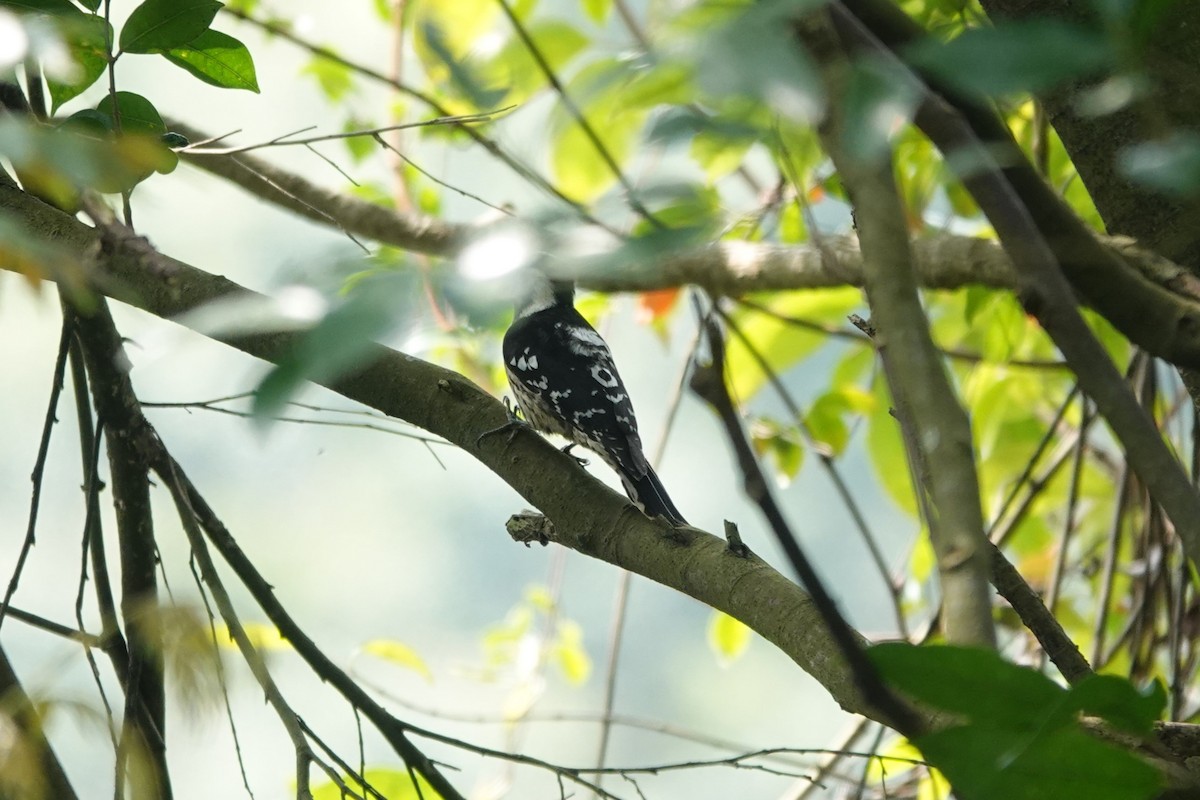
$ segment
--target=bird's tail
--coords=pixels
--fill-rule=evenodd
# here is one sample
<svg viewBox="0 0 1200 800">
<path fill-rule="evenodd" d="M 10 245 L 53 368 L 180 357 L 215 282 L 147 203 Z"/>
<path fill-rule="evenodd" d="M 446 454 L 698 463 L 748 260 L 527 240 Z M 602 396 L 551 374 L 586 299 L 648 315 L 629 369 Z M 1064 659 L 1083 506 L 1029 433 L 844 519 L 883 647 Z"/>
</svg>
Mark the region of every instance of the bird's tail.
<svg viewBox="0 0 1200 800">
<path fill-rule="evenodd" d="M 652 468 L 647 465 L 646 474 L 640 478 L 622 475 L 623 484 L 629 497 L 650 517 L 662 516 L 676 526 L 688 524 L 670 499 L 663 485 Z"/>
</svg>

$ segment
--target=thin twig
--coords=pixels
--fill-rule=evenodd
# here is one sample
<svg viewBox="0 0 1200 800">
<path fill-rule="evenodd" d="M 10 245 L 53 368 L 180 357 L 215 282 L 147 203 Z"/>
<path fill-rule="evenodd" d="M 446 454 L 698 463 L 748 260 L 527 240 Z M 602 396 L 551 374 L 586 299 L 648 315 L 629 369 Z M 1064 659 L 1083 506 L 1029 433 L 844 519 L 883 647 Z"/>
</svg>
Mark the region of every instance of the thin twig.
<svg viewBox="0 0 1200 800">
<path fill-rule="evenodd" d="M 208 619 L 214 669 L 222 695 L 222 700 L 234 747 L 235 755 L 244 787 L 249 797 L 254 800 L 254 795 L 249 783 L 237 728 L 229 695 L 227 678 L 224 663 L 219 650 L 221 643 L 216 624 L 216 620 L 208 594 L 204 587 L 202 575 L 198 572 L 195 559 L 189 559 L 189 566 Z M 226 633 L 224 637 L 228 640 L 230 634 Z"/>
<path fill-rule="evenodd" d="M 0 626 L 15 593 L 28 556 L 35 543 L 37 521 L 45 466 L 47 458 L 65 372 L 70 335 L 69 327 L 64 319 L 53 375 L 49 402 L 44 420 L 36 458 L 31 476 L 32 488 L 26 533 L 12 574 L 9 580 L 0 609 Z"/>
<path fill-rule="evenodd" d="M 375 135 L 375 140 L 385 149 L 393 153 L 398 159 L 407 164 L 433 182 L 462 196 L 476 201 L 485 206 L 508 216 L 513 216 L 513 211 L 508 208 L 494 204 L 473 193 L 459 187 L 452 185 L 430 173 L 404 154 L 380 135 Z"/>
<path fill-rule="evenodd" d="M 444 116 L 421 122 L 407 123 L 369 129 L 320 135 L 298 139 L 293 137 L 313 129 L 313 126 L 278 136 L 266 141 L 254 144 L 225 148 L 210 148 L 190 146 L 181 149 L 177 152 L 201 155 L 233 155 L 265 148 L 299 145 L 307 146 L 316 143 L 366 137 L 377 138 L 384 133 L 415 128 L 448 125 L 460 126 L 480 122 L 490 121 L 497 116 L 511 110 L 515 106 L 509 106 L 493 111 L 457 116 Z"/>
</svg>

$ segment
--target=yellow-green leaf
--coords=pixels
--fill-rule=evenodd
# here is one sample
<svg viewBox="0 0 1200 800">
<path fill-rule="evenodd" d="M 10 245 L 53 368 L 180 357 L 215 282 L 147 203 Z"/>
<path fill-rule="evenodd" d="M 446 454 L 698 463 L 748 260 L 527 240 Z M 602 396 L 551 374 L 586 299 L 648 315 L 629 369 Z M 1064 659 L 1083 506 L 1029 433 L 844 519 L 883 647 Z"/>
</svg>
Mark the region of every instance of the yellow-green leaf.
<svg viewBox="0 0 1200 800">
<path fill-rule="evenodd" d="M 427 664 L 414 649 L 401 642 L 393 640 L 376 639 L 370 641 L 362 647 L 363 651 L 370 654 L 416 672 L 429 682 L 433 682 L 433 674 Z"/>
<path fill-rule="evenodd" d="M 362 777 L 365 782 L 373 791 L 367 792 L 360 781 L 349 775 L 342 775 L 343 783 L 360 796 L 375 797 L 379 796 L 394 800 L 440 800 L 441 795 L 434 790 L 424 778 L 417 776 L 416 787 L 407 769 L 371 768 L 365 771 Z M 312 789 L 312 800 L 343 800 L 347 796 L 337 784 L 331 780 L 315 785 Z"/>
<path fill-rule="evenodd" d="M 282 636 L 277 628 L 272 624 L 253 622 L 243 622 L 241 626 L 250 642 L 257 650 L 274 651 L 291 649 L 292 645 Z M 236 649 L 237 645 L 227 625 L 222 624 L 217 626 L 217 642 L 219 646 Z"/>
<path fill-rule="evenodd" d="M 729 666 L 744 654 L 749 645 L 751 637 L 751 629 L 740 621 L 721 611 L 714 611 L 710 618 L 708 628 L 708 642 L 722 666 Z"/>
<path fill-rule="evenodd" d="M 591 672 L 592 662 L 583 645 L 582 629 L 574 621 L 564 620 L 558 624 L 556 638 L 551 649 L 551 656 L 569 683 L 573 685 L 580 685 L 586 682 Z"/>
<path fill-rule="evenodd" d="M 869 761 L 866 772 L 866 781 L 873 785 L 878 785 L 886 782 L 895 785 L 896 779 L 918 766 L 914 762 L 920 762 L 924 760 L 920 751 L 905 738 L 896 738 L 878 751 L 878 756 Z"/>
<path fill-rule="evenodd" d="M 777 374 L 781 374 L 815 352 L 828 341 L 828 335 L 783 321 L 771 315 L 748 309 L 735 315 L 739 328 Z M 842 325 L 847 314 L 863 305 L 861 291 L 852 287 L 780 293 L 762 303 L 777 315 L 825 325 Z M 736 400 L 743 402 L 750 400 L 766 383 L 766 376 L 739 336 L 734 336 L 729 339 L 728 354 L 732 390 Z"/>
</svg>

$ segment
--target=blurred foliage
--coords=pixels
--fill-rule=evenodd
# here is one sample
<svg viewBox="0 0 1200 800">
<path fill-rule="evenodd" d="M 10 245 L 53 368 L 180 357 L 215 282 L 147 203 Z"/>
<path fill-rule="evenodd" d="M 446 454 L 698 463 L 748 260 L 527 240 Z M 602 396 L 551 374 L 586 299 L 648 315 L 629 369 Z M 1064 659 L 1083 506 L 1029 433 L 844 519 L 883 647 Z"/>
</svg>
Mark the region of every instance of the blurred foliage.
<svg viewBox="0 0 1200 800">
<path fill-rule="evenodd" d="M 537 244 L 567 265 L 609 268 L 614 277 L 683 248 L 720 239 L 820 249 L 823 236 L 852 226 L 845 194 L 812 129 L 827 102 L 842 102 L 851 118 L 855 151 L 890 148 L 912 237 L 966 232 L 992 239 L 991 227 L 935 148 L 910 123 L 915 98 L 884 64 L 856 61 L 844 97 L 826 98 L 809 54 L 795 46 L 790 19 L 821 0 L 650 2 L 643 16 L 627 22 L 608 0 L 570 4 L 517 0 L 504 9 L 494 0 L 430 0 L 410 5 L 403 22 L 413 92 L 389 105 L 365 101 L 368 71 L 356 67 L 356 52 L 312 56 L 299 73 L 329 100 L 318 116 L 333 131 L 365 130 L 450 113 L 477 113 L 515 104 L 512 114 L 477 129 L 496 153 L 519 140 L 535 158 L 520 175 L 522 193 L 499 181 L 451 188 L 410 160 L 386 176 L 371 138 L 345 139 L 345 157 L 362 179 L 351 191 L 372 202 L 438 216 L 463 207 L 462 190 L 481 196 L 491 208 L 467 207 L 491 221 L 520 201 L 535 174 L 572 202 L 528 213 L 544 237 Z M 1049 597 L 1065 630 L 1104 675 L 1066 691 L 1035 669 L 945 648 L 875 650 L 887 676 L 915 696 L 953 713 L 962 725 L 914 743 L 896 743 L 878 767 L 921 776 L 903 789 L 868 772 L 869 787 L 921 797 L 946 796 L 938 773 L 901 766 L 914 745 L 952 781 L 982 797 L 1033 797 L 1032 782 L 1053 786 L 1055 796 L 1074 796 L 1056 781 L 1085 782 L 1089 798 L 1144 798 L 1155 783 L 1141 763 L 1079 733 L 1075 718 L 1084 711 L 1140 737 L 1155 717 L 1200 720 L 1195 683 L 1200 602 L 1171 530 L 1124 467 L 1123 455 L 1082 399 L 1051 341 L 1010 293 L 973 286 L 923 294 L 933 336 L 971 421 L 987 525 L 1035 588 Z M 730 306 L 729 379 L 756 449 L 783 485 L 856 458 L 892 506 L 894 526 L 912 532 L 900 585 L 902 611 L 913 628 L 937 616 L 935 557 L 922 527 L 910 469 L 871 341 L 845 323 L 848 313 L 868 314 L 860 290 L 845 287 L 755 295 Z M 92 1 L 0 0 L 30 30 L 46 25 L 75 65 L 47 79 L 53 119 L 0 119 L 0 153 L 28 189 L 71 211 L 81 191 L 125 192 L 176 165 L 176 147 L 150 98 L 122 90 L 85 109 L 78 98 L 120 58 L 152 54 L 214 86 L 258 91 L 254 62 L 242 42 L 212 28 L 222 4 L 208 0 L 146 0 L 114 31 Z M 1088 22 L 988 23 L 975 0 L 903 0 L 900 6 L 932 34 L 905 52 L 938 81 L 1000 107 L 1018 143 L 1082 219 L 1100 231 L 1100 218 L 1070 158 L 1029 93 L 1089 82 L 1139 95 L 1163 0 L 1095 0 Z M 296 350 L 263 378 L 254 407 L 263 419 L 279 410 L 306 381 L 343 374 L 366 359 L 372 342 L 406 329 L 416 347 L 492 390 L 502 391 L 497 340 L 508 320 L 505 291 L 485 289 L 486 303 L 465 288 L 453 265 L 378 248 L 327 296 Z M 483 636 L 484 676 L 537 675 L 548 665 L 574 686 L 592 673 L 582 631 L 544 590 L 535 590 Z M 1193 452 L 1190 406 L 1176 376 L 1143 356 L 1104 320 L 1088 312 L 1089 324 L 1179 454 Z M 1148 189 L 1190 199 L 1200 190 L 1200 141 L 1189 131 L 1165 131 L 1126 150 L 1116 167 Z M 678 353 L 695 325 L 685 291 L 641 294 L 632 305 L 585 293 L 579 307 L 596 325 L 650 325 L 662 346 Z M 14 219 L 0 218 L 0 258 L 33 279 L 73 270 Z M 1006 654 L 1035 668 L 1044 662 L 1035 641 L 1006 608 L 996 608 Z M 742 623 L 716 614 L 707 635 L 716 658 L 735 664 L 750 640 Z M 377 639 L 364 650 L 429 678 L 433 671 L 409 645 Z M 453 155 L 467 137 L 449 126 L 405 131 L 406 140 Z M 239 0 L 228 7 L 290 31 L 293 11 L 284 4 Z M 416 796 L 406 773 L 367 772 L 368 781 L 401 797 Z M 532 678 L 514 692 L 508 719 L 519 719 L 538 697 Z M 369 1 L 381 24 L 394 25 L 395 6 L 383 0 Z M 271 629 L 254 638 L 259 648 L 287 647 Z M 331 783 L 315 796 L 341 796 Z"/>
<path fill-rule="evenodd" d="M 360 774 L 347 774 L 340 777 L 339 782 L 331 780 L 315 785 L 312 791 L 312 800 L 342 800 L 347 797 L 384 797 L 390 800 L 438 800 L 442 797 L 421 777 L 404 770 L 373 768 L 365 770 Z"/>
</svg>

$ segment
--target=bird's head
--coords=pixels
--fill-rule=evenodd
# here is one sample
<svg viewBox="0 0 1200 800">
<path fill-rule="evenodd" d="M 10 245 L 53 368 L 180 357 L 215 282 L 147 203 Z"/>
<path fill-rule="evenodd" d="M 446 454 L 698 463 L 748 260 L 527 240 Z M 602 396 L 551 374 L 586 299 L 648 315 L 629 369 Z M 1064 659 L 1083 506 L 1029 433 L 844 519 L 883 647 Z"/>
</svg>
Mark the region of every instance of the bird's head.
<svg viewBox="0 0 1200 800">
<path fill-rule="evenodd" d="M 553 279 L 541 271 L 530 269 L 525 289 L 517 299 L 516 308 L 518 318 L 528 316 L 555 306 L 573 306 L 574 281 Z"/>
</svg>

